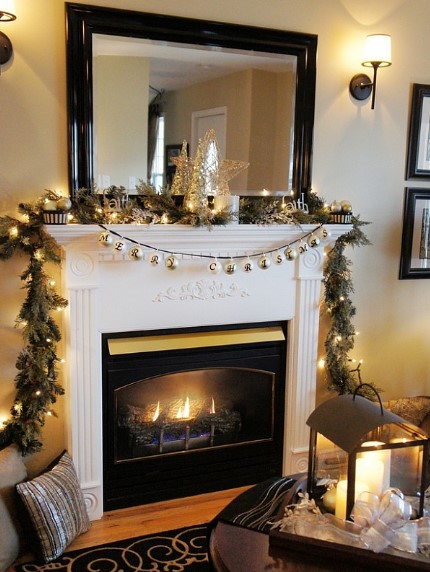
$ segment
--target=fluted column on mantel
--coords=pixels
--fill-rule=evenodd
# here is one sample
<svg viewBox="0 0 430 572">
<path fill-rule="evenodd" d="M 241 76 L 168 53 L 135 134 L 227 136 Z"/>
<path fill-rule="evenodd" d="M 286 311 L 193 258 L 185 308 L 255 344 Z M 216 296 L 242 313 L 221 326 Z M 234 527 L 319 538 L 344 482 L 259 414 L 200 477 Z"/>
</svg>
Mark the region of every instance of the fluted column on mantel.
<svg viewBox="0 0 430 572">
<path fill-rule="evenodd" d="M 67 334 L 69 374 L 68 393 L 69 414 L 73 422 L 69 424 L 69 440 L 68 447 L 72 451 L 87 508 L 92 520 L 100 518 L 103 514 L 103 484 L 102 429 L 102 361 L 101 340 L 98 330 L 98 305 L 97 292 L 99 287 L 98 278 L 98 268 L 95 255 L 69 248 L 65 262 L 67 291 L 69 299 L 69 325 Z"/>
<path fill-rule="evenodd" d="M 300 258 L 296 278 L 297 282 L 295 315 L 289 323 L 289 339 L 287 363 L 286 412 L 286 433 L 284 441 L 284 473 L 289 474 L 306 471 L 308 464 L 309 430 L 306 424 L 307 419 L 315 407 L 316 381 L 321 285 L 321 281 L 323 277 L 323 254 L 321 250 L 313 249 Z"/>
</svg>

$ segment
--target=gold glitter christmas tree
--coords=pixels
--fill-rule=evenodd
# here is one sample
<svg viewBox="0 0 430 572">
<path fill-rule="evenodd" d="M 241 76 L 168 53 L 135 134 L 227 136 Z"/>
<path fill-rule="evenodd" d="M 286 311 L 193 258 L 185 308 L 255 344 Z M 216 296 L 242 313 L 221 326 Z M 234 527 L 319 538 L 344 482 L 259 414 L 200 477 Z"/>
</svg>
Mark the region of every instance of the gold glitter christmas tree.
<svg viewBox="0 0 430 572">
<path fill-rule="evenodd" d="M 204 162 L 202 158 L 202 141 L 199 140 L 195 157 L 192 163 L 192 172 L 189 185 L 185 195 L 185 204 L 188 209 L 195 212 L 202 208 L 207 206 L 207 196 L 205 192 L 206 180 L 206 176 L 204 170 Z"/>
<path fill-rule="evenodd" d="M 187 142 L 184 140 L 182 144 L 180 155 L 171 159 L 176 166 L 174 177 L 172 182 L 171 193 L 174 195 L 185 195 L 187 191 L 189 185 L 190 177 L 190 167 L 192 163 L 188 156 L 187 149 Z"/>
<path fill-rule="evenodd" d="M 185 194 L 185 203 L 189 209 L 194 211 L 207 206 L 207 196 L 230 195 L 228 181 L 248 167 L 249 163 L 243 161 L 222 159 L 214 129 L 209 129 L 205 134 L 203 140 L 199 140 L 196 154 L 194 159 L 187 157 L 186 142 L 184 141 L 180 156 L 173 160 L 177 166 L 177 171 L 172 186 L 172 194 Z"/>
</svg>

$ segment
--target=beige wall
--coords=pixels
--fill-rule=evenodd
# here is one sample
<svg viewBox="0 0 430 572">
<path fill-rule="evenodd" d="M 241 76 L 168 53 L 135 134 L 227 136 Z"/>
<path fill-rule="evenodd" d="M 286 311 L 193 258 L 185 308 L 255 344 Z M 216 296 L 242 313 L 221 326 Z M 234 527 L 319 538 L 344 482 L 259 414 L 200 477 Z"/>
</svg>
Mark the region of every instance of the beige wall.
<svg viewBox="0 0 430 572">
<path fill-rule="evenodd" d="M 398 281 L 398 269 L 401 237 L 404 179 L 411 83 L 430 83 L 428 56 L 430 49 L 430 7 L 427 0 L 272 0 L 266 3 L 259 0 L 214 0 L 210 2 L 195 0 L 179 3 L 175 0 L 98 0 L 87 3 L 308 32 L 319 35 L 313 180 L 314 189 L 328 200 L 349 199 L 362 218 L 373 222 L 366 232 L 374 245 L 349 252 L 354 264 L 355 303 L 357 308 L 356 325 L 361 334 L 357 339 L 355 356 L 364 359 L 363 378 L 376 383 L 385 390 L 384 399 L 402 395 L 430 394 L 430 369 L 428 363 L 430 348 L 430 312 L 428 308 L 430 282 L 426 280 Z M 0 27 L 12 38 L 15 51 L 13 64 L 0 76 L 0 212 L 14 214 L 17 201 L 37 198 L 45 188 L 67 190 L 67 130 L 64 8 L 62 0 L 16 0 L 18 20 Z M 1 265 L 0 333 L 2 342 L 0 357 L 0 415 L 7 415 L 13 393 L 14 364 L 21 338 L 13 326 L 23 294 L 17 277 L 26 261 L 16 258 Z M 393 40 L 393 66 L 380 71 L 375 111 L 350 100 L 348 85 L 351 75 L 358 73 L 362 43 L 366 33 L 391 33 Z M 64 444 L 62 429 L 65 417 L 60 399 L 58 410 L 60 417 L 48 421 L 45 430 L 46 451 L 32 462 L 40 465 L 59 451 Z M 320 398 L 324 392 L 324 382 L 321 378 Z M 411 187 L 424 184 L 408 183 Z"/>
</svg>

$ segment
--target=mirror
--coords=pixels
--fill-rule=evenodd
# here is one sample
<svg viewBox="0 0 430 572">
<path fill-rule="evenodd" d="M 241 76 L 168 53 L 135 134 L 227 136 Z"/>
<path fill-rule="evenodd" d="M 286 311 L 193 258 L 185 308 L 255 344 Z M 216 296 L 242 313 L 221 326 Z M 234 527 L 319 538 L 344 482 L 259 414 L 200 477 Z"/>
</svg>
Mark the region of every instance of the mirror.
<svg viewBox="0 0 430 572">
<path fill-rule="evenodd" d="M 153 181 L 157 187 L 170 182 L 171 157 L 177 153 L 184 139 L 188 142 L 190 155 L 194 156 L 198 140 L 207 128 L 215 128 L 222 158 L 248 162 L 250 166 L 231 181 L 230 188 L 233 194 L 252 194 L 262 190 L 292 192 L 298 197 L 310 190 L 315 88 L 317 36 L 285 31 L 66 3 L 70 192 L 80 188 L 123 186 L 130 189 L 141 179 L 160 174 Z M 148 109 L 152 101 L 164 122 L 164 135 L 161 146 L 165 153 L 161 175 L 148 158 Z"/>
</svg>

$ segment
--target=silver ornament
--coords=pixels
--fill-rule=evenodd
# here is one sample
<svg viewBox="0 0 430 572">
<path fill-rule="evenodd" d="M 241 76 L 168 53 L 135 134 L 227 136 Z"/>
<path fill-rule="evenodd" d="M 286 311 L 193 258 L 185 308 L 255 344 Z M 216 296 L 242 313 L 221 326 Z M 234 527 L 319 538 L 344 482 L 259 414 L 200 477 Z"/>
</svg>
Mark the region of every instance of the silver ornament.
<svg viewBox="0 0 430 572">
<path fill-rule="evenodd" d="M 296 259 L 298 255 L 298 253 L 296 249 L 290 246 L 286 248 L 284 252 L 287 260 L 291 261 Z"/>
<path fill-rule="evenodd" d="M 325 227 L 323 226 L 321 226 L 316 232 L 317 236 L 322 240 L 325 241 L 330 239 L 331 235 L 331 231 Z"/>
<path fill-rule="evenodd" d="M 299 254 L 301 254 L 301 255 L 307 252 L 308 250 L 308 244 L 306 243 L 300 242 L 298 249 Z"/>
<path fill-rule="evenodd" d="M 158 252 L 150 255 L 149 260 L 150 265 L 154 266 L 158 266 L 160 264 L 161 260 L 160 254 Z"/>
<path fill-rule="evenodd" d="M 102 233 L 101 233 L 98 239 L 99 244 L 103 246 L 109 246 L 112 244 L 113 240 L 113 238 L 111 234 L 107 231 Z"/>
<path fill-rule="evenodd" d="M 237 264 L 231 259 L 225 263 L 224 266 L 224 272 L 229 275 L 231 275 L 235 273 L 237 269 Z"/>
<path fill-rule="evenodd" d="M 217 259 L 214 259 L 209 262 L 207 266 L 208 271 L 213 274 L 218 274 L 221 272 L 222 268 L 222 266 L 220 262 L 219 263 Z"/>
<path fill-rule="evenodd" d="M 174 270 L 178 267 L 179 263 L 178 259 L 173 255 L 170 255 L 170 256 L 166 258 L 165 263 L 166 268 L 170 270 Z"/>
<path fill-rule="evenodd" d="M 125 241 L 123 239 L 119 239 L 114 242 L 114 250 L 118 252 L 122 252 L 126 250 L 127 246 Z"/>
<path fill-rule="evenodd" d="M 265 255 L 263 255 L 259 258 L 258 263 L 259 268 L 265 270 L 269 268 L 271 264 L 271 262 L 270 258 Z"/>
<path fill-rule="evenodd" d="M 249 273 L 253 271 L 254 267 L 254 264 L 250 258 L 249 257 L 241 261 L 241 268 L 245 273 Z"/>
<path fill-rule="evenodd" d="M 130 259 L 133 260 L 142 260 L 144 255 L 142 249 L 138 246 L 132 246 L 129 251 L 128 254 Z"/>
<path fill-rule="evenodd" d="M 283 251 L 278 251 L 274 253 L 272 257 L 275 264 L 280 265 L 285 261 L 286 256 Z"/>
<path fill-rule="evenodd" d="M 317 247 L 320 243 L 320 238 L 314 234 L 312 234 L 308 237 L 307 242 L 311 248 L 313 248 Z"/>
</svg>

